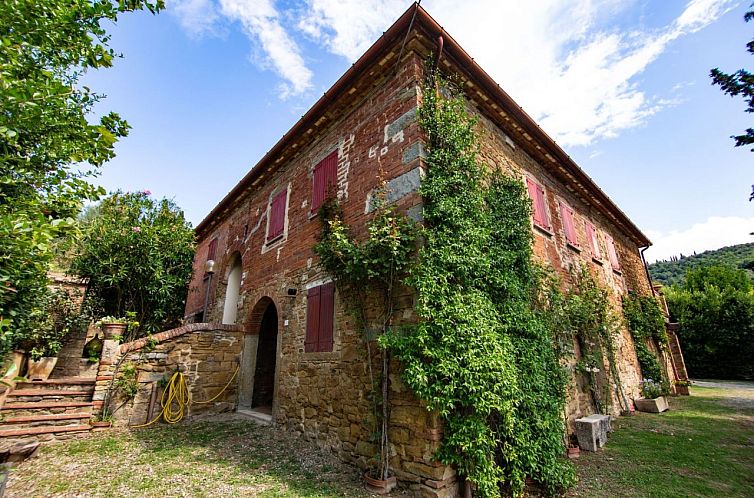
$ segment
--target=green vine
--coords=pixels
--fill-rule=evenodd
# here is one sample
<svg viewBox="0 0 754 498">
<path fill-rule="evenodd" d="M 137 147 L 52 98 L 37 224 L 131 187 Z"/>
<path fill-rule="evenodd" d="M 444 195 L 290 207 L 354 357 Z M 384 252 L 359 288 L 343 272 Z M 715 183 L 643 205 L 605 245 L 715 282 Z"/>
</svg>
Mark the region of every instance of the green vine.
<svg viewBox="0 0 754 498">
<path fill-rule="evenodd" d="M 413 260 L 411 254 L 415 252 L 417 232 L 413 222 L 404 215 L 398 214 L 384 203 L 384 187 L 375 198 L 378 205 L 375 214 L 367 224 L 367 238 L 358 242 L 344 222 L 339 205 L 335 199 L 330 199 L 320 208 L 319 215 L 322 222 L 322 230 L 317 244 L 314 249 L 320 258 L 320 266 L 335 279 L 339 294 L 343 298 L 362 329 L 367 351 L 367 361 L 372 391 L 371 397 L 375 416 L 375 432 L 379 442 L 379 460 L 376 477 L 383 480 L 389 478 L 389 380 L 390 352 L 386 348 L 382 350 L 380 380 L 376 380 L 373 369 L 372 341 L 387 333 L 394 317 L 394 302 L 395 290 Z M 370 309 L 376 309 L 376 316 L 368 314 Z"/>
<path fill-rule="evenodd" d="M 662 352 L 668 348 L 668 338 L 665 326 L 665 319 L 658 302 L 653 296 L 642 296 L 632 293 L 623 299 L 623 311 L 627 326 L 633 338 L 636 352 L 643 378 L 649 380 L 663 384 L 663 394 L 669 393 L 669 384 L 658 357 L 649 349 L 649 343 L 654 340 Z"/>
<path fill-rule="evenodd" d="M 451 90 L 446 98 L 435 89 L 442 84 L 433 73 L 426 83 L 418 117 L 427 139 L 427 172 L 420 189 L 424 205 L 423 245 L 407 283 L 416 290 L 419 323 L 409 331 L 388 333 L 384 341 L 402 362 L 404 382 L 444 421 L 444 438 L 436 458 L 444 463 L 455 465 L 480 497 L 500 496 L 501 488 L 520 496 L 527 476 L 539 481 L 551 494 L 570 485 L 574 479 L 573 469 L 563 457 L 565 428 L 563 418 L 566 378 L 559 362 L 551 330 L 532 304 L 539 282 L 532 261 L 529 200 L 521 182 L 500 171 L 491 171 L 478 161 L 474 120 L 468 115 L 463 97 Z"/>
</svg>

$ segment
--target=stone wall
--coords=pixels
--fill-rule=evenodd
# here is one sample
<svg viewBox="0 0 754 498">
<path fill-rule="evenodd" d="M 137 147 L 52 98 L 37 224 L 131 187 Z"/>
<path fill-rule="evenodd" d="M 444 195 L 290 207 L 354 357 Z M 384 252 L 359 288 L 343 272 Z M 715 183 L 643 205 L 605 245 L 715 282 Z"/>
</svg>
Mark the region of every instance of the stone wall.
<svg viewBox="0 0 754 498">
<path fill-rule="evenodd" d="M 115 424 L 132 426 L 145 423 L 159 414 L 161 397 L 167 380 L 178 370 L 185 375 L 193 402 L 187 411 L 186 416 L 235 410 L 237 400 L 237 382 L 234 377 L 239 366 L 243 339 L 243 328 L 232 325 L 207 324 L 191 324 L 132 342 L 119 345 L 114 341 L 106 340 L 96 379 L 94 397 L 95 414 L 100 414 L 107 389 L 111 384 L 117 363 L 122 359 L 117 377 L 122 377 L 123 366 L 130 363 L 136 366 L 139 387 L 136 396 L 130 401 L 125 399 L 117 389 L 113 390 L 111 410 L 120 407 L 114 413 Z M 197 404 L 194 402 L 209 400 L 218 394 L 230 382 L 228 388 L 211 404 Z"/>
</svg>

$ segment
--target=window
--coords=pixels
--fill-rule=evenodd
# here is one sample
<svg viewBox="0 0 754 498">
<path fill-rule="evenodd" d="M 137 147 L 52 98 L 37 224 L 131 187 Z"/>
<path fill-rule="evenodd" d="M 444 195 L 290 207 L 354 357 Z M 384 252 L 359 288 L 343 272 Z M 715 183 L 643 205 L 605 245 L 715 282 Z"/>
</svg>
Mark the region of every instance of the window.
<svg viewBox="0 0 754 498">
<path fill-rule="evenodd" d="M 337 150 L 335 150 L 316 165 L 313 171 L 313 184 L 311 208 L 311 213 L 314 214 L 324 202 L 330 192 L 335 186 L 337 182 Z"/>
<path fill-rule="evenodd" d="M 285 218 L 287 195 L 287 187 L 286 189 L 276 194 L 272 199 L 270 203 L 269 212 L 267 242 L 270 242 L 278 238 L 283 235 L 285 223 Z"/>
<path fill-rule="evenodd" d="M 574 219 L 573 210 L 569 206 L 562 202 L 560 202 L 560 212 L 567 243 L 574 247 L 578 248 L 579 246 L 577 240 L 574 224 Z"/>
<path fill-rule="evenodd" d="M 614 271 L 620 271 L 620 265 L 617 254 L 613 239 L 608 235 L 606 233 L 605 238 L 606 246 L 609 260 Z"/>
<path fill-rule="evenodd" d="M 307 316 L 305 346 L 305 352 L 331 352 L 333 348 L 334 306 L 335 283 L 331 282 L 326 284 L 309 289 L 307 296 Z"/>
<path fill-rule="evenodd" d="M 597 260 L 601 260 L 602 256 L 598 241 L 596 230 L 593 224 L 587 221 L 585 223 L 587 239 L 588 241 L 592 257 Z"/>
<path fill-rule="evenodd" d="M 535 225 L 548 231 L 551 229 L 547 213 L 544 190 L 542 186 L 538 184 L 529 178 L 526 179 L 528 192 L 533 205 L 533 216 Z"/>
<path fill-rule="evenodd" d="M 207 260 L 214 260 L 216 255 L 217 241 L 217 237 L 215 237 L 209 242 L 207 254 Z"/>
</svg>

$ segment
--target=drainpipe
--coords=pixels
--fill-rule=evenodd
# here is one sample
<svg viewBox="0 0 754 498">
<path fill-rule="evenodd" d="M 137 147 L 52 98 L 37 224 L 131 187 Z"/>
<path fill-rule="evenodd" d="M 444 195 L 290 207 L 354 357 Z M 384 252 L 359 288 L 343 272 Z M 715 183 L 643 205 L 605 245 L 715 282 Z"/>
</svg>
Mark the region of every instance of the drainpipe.
<svg viewBox="0 0 754 498">
<path fill-rule="evenodd" d="M 444 42 L 443 36 L 442 35 L 438 35 L 437 40 L 437 55 L 434 67 L 435 72 L 439 67 L 439 65 L 443 50 Z"/>
<path fill-rule="evenodd" d="M 641 258 L 645 271 L 648 281 L 649 286 L 653 296 L 656 296 L 656 294 L 653 286 L 651 277 L 645 257 L 644 252 L 651 246 L 647 245 L 639 250 Z"/>
</svg>

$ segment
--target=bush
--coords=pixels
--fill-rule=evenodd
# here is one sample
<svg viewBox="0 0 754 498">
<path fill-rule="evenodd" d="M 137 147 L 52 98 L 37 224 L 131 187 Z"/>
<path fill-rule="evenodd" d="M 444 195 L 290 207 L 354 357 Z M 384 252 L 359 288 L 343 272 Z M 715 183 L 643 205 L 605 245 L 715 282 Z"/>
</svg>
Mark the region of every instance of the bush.
<svg viewBox="0 0 754 498">
<path fill-rule="evenodd" d="M 176 325 L 183 315 L 185 299 L 191 274 L 194 249 L 194 234 L 182 211 L 171 201 L 164 199 L 157 201 L 152 199 L 149 192 L 125 193 L 118 191 L 87 212 L 82 222 L 83 233 L 71 265 L 71 272 L 88 280 L 86 300 L 96 299 L 101 302 L 103 315 L 124 316 L 128 310 L 135 312 L 142 331 L 158 330 Z"/>
<path fill-rule="evenodd" d="M 17 346 L 28 351 L 34 360 L 48 356 L 55 356 L 61 348 L 65 337 L 69 334 L 87 327 L 90 317 L 88 313 L 82 312 L 79 300 L 80 297 L 62 290 L 46 290 L 39 298 L 29 317 L 29 322 L 35 324 L 26 335 L 17 337 Z"/>
<path fill-rule="evenodd" d="M 751 284 L 746 277 L 745 271 L 729 267 L 718 266 L 714 267 L 703 267 L 689 271 L 682 286 L 675 286 L 665 292 L 672 318 L 680 324 L 679 335 L 689 376 L 699 378 L 754 379 L 754 297 Z"/>
</svg>

